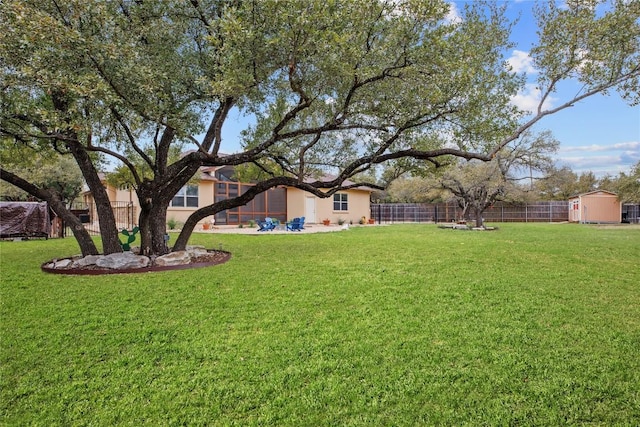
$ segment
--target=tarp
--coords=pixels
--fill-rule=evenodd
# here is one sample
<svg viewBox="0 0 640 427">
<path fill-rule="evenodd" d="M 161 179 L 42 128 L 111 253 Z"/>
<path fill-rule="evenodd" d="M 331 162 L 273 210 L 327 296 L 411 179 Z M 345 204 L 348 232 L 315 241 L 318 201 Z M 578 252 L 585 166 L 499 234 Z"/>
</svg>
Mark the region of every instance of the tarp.
<svg viewBox="0 0 640 427">
<path fill-rule="evenodd" d="M 0 237 L 48 237 L 50 229 L 50 220 L 48 208 L 46 202 L 0 202 Z"/>
</svg>

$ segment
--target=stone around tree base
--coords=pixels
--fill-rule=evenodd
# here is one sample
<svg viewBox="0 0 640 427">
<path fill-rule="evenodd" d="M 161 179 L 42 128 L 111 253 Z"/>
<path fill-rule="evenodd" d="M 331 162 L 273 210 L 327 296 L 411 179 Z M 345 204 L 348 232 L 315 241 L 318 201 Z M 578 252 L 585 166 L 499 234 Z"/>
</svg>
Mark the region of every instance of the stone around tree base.
<svg viewBox="0 0 640 427">
<path fill-rule="evenodd" d="M 160 266 L 169 266 L 182 265 L 187 264 L 191 262 L 191 255 L 186 251 L 178 251 L 176 252 L 172 252 L 168 254 L 160 256 L 155 259 L 155 265 Z"/>
<path fill-rule="evenodd" d="M 95 266 L 112 269 L 128 269 L 143 268 L 148 266 L 150 262 L 149 258 L 145 256 L 136 255 L 130 252 L 125 252 L 121 253 L 115 253 L 100 257 L 96 261 Z"/>
<path fill-rule="evenodd" d="M 470 227 L 464 224 L 439 224 L 438 226 L 439 228 L 448 229 L 468 231 L 489 231 L 496 230 L 499 228 L 495 227 Z"/>
<path fill-rule="evenodd" d="M 154 260 L 130 253 L 90 256 L 83 258 L 79 256 L 46 262 L 40 267 L 44 271 L 50 273 L 76 275 L 91 275 L 135 273 L 181 269 L 198 268 L 222 264 L 232 258 L 229 252 L 213 250 L 209 251 L 199 247 L 190 249 L 177 257 L 181 259 L 182 264 L 173 263 L 173 265 L 158 263 L 159 257 Z M 114 261 L 120 258 L 131 261 L 117 264 Z M 145 264 L 144 258 L 148 259 Z"/>
</svg>

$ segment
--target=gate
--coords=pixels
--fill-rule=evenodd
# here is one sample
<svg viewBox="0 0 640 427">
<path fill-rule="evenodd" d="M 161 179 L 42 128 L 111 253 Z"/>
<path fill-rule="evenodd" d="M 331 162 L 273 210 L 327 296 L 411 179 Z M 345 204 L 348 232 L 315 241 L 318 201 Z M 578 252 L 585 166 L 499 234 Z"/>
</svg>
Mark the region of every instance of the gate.
<svg viewBox="0 0 640 427">
<path fill-rule="evenodd" d="M 127 229 L 129 230 L 135 227 L 137 215 L 136 208 L 132 202 L 117 202 L 110 202 L 115 219 L 117 230 Z M 78 217 L 84 225 L 85 229 L 92 235 L 100 235 L 99 220 L 96 205 L 92 204 L 90 205 L 75 205 L 71 211 Z M 73 234 L 70 228 L 65 224 L 63 224 L 63 233 L 62 237 Z"/>
</svg>

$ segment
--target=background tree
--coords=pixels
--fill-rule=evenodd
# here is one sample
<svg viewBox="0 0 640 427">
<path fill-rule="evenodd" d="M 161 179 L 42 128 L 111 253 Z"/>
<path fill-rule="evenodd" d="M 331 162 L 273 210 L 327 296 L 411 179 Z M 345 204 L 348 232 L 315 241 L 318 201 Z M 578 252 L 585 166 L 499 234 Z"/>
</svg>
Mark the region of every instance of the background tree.
<svg viewBox="0 0 640 427">
<path fill-rule="evenodd" d="M 574 187 L 573 191 L 574 191 L 573 195 L 581 194 L 596 190 L 599 184 L 599 180 L 592 171 L 585 171 L 580 173 Z"/>
<path fill-rule="evenodd" d="M 479 228 L 483 225 L 482 213 L 496 201 L 505 200 L 522 202 L 531 199 L 533 185 L 538 179 L 545 178 L 545 174 L 553 168 L 553 160 L 550 155 L 558 150 L 559 143 L 548 131 L 535 135 L 528 130 L 518 140 L 514 141 L 497 154 L 491 162 L 468 161 L 457 161 L 437 170 L 414 168 L 411 178 L 403 177 L 393 182 L 389 188 L 390 199 L 394 201 L 407 202 L 438 202 L 444 200 L 455 200 L 462 210 L 462 220 L 473 216 Z"/>
<path fill-rule="evenodd" d="M 449 195 L 438 187 L 435 179 L 431 178 L 404 176 L 393 181 L 388 188 L 388 196 L 387 201 L 393 203 L 427 203 L 440 202 L 446 200 Z"/>
<path fill-rule="evenodd" d="M 618 194 L 620 200 L 624 203 L 633 203 L 640 204 L 640 160 L 631 169 L 630 174 L 620 173 L 616 185 L 616 191 Z"/>
<path fill-rule="evenodd" d="M 255 166 L 264 177 L 239 197 L 200 208 L 186 221 L 173 249 L 183 249 L 199 219 L 242 204 L 277 184 L 295 186 L 324 198 L 348 186 L 344 182 L 390 160 L 409 158 L 437 163 L 443 155 L 489 161 L 539 120 L 594 94 L 616 88 L 632 102 L 638 99 L 638 2 L 616 2 L 604 16 L 587 7 L 557 8 L 554 2 L 541 4 L 539 10 L 540 44 L 532 50 L 542 97 L 537 111 L 525 119 L 509 102 L 525 81 L 503 66 L 511 24 L 504 19 L 504 10 L 493 2 L 469 2 L 458 21 L 445 20 L 450 7 L 446 1 L 298 1 L 220 2 L 211 0 L 198 2 L 134 2 L 5 0 L 0 6 L 0 18 L 7 30 L 0 33 L 2 105 L 0 131 L 19 143 L 35 136 L 74 156 L 98 205 L 104 252 L 119 251 L 113 215 L 91 154 L 100 153 L 129 168 L 141 205 L 139 222 L 144 252 L 165 254 L 166 209 L 173 197 L 203 166 Z M 222 128 L 232 108 L 255 117 L 255 125 L 245 131 L 240 152 L 222 156 Z M 585 89 L 552 110 L 543 109 L 545 99 L 566 79 L 579 80 Z M 175 144 L 185 144 L 190 153 L 174 161 L 169 154 Z M 329 170 L 336 178 L 319 181 Z M 151 174 L 137 170 L 142 162 Z"/>
<path fill-rule="evenodd" d="M 545 176 L 535 182 L 533 191 L 537 192 L 542 200 L 566 200 L 573 196 L 595 190 L 599 187 L 599 181 L 593 172 L 589 171 L 582 172 L 578 175 L 567 166 L 559 168 L 555 167 L 550 168 Z"/>
<path fill-rule="evenodd" d="M 77 216 L 70 211 L 71 205 L 82 190 L 83 185 L 82 176 L 76 162 L 51 150 L 44 150 L 35 152 L 31 146 L 20 144 L 14 144 L 6 138 L 0 138 L 0 195 L 8 199 L 19 200 L 32 199 L 46 201 L 55 214 L 63 220 L 71 230 L 79 244 L 83 255 L 91 255 L 98 254 L 98 250 L 90 236 Z M 18 174 L 29 177 L 30 181 L 21 178 Z"/>
<path fill-rule="evenodd" d="M 549 170 L 546 176 L 539 180 L 534 185 L 534 190 L 539 195 L 541 200 L 566 200 L 575 194 L 575 187 L 578 177 L 567 165 L 560 168 L 554 167 Z"/>
<path fill-rule="evenodd" d="M 467 220 L 472 214 L 477 227 L 483 227 L 482 213 L 496 201 L 506 194 L 507 187 L 510 183 L 502 173 L 499 162 L 494 160 L 490 162 L 482 163 L 474 161 L 460 167 L 443 176 L 438 182 L 442 189 L 449 191 L 462 210 L 460 220 Z"/>
<path fill-rule="evenodd" d="M 83 180 L 81 171 L 73 160 L 67 156 L 57 156 L 50 158 L 46 158 L 39 154 L 34 155 L 30 153 L 20 156 L 12 150 L 3 150 L 0 154 L 0 163 L 3 169 L 16 173 L 18 172 L 30 178 L 30 182 L 42 189 L 55 192 L 63 203 L 70 208 L 80 195 L 83 188 Z M 29 193 L 13 185 L 0 180 L 0 194 L 5 200 L 20 201 L 26 201 L 34 198 Z"/>
<path fill-rule="evenodd" d="M 530 132 L 525 132 L 521 137 L 498 153 L 492 161 L 483 163 L 473 161 L 450 168 L 437 182 L 439 187 L 450 192 L 463 210 L 462 216 L 466 219 L 468 214 L 472 214 L 478 228 L 483 226 L 482 213 L 498 200 L 505 200 L 510 193 L 512 199 L 522 196 L 522 188 L 518 183 L 523 180 L 527 180 L 532 186 L 533 180 L 538 178 L 552 167 L 553 163 L 551 154 L 557 151 L 559 144 L 552 136 L 550 132 L 546 132 L 536 135 Z"/>
</svg>

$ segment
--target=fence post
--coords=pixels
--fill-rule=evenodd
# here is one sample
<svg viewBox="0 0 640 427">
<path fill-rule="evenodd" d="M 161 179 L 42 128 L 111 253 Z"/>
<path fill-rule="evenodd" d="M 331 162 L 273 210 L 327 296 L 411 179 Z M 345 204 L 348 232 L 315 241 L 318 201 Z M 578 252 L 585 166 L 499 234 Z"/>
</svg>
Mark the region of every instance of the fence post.
<svg viewBox="0 0 640 427">
<path fill-rule="evenodd" d="M 128 228 L 132 229 L 135 222 L 134 213 L 134 207 L 133 202 L 129 202 L 129 206 L 130 218 L 129 226 Z"/>
</svg>

